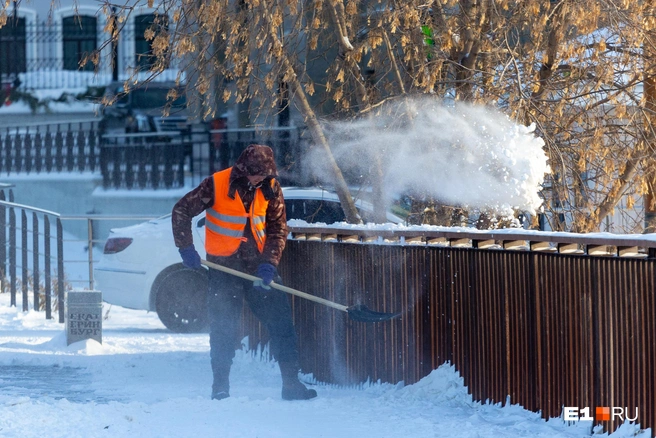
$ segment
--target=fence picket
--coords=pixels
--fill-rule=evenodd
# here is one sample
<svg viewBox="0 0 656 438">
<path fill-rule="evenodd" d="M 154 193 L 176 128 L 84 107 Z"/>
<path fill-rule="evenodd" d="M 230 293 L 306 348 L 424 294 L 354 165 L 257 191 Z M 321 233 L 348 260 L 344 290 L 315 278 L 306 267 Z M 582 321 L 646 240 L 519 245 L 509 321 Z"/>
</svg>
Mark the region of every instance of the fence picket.
<svg viewBox="0 0 656 438">
<path fill-rule="evenodd" d="M 125 172 L 124 170 L 125 187 L 129 189 L 134 188 L 135 176 L 135 166 L 137 161 L 137 157 L 135 156 L 137 152 L 137 148 L 144 147 L 141 145 L 137 146 L 131 145 L 124 149 Z"/>
<path fill-rule="evenodd" d="M 32 170 L 33 165 L 32 156 L 32 138 L 29 131 L 25 135 L 23 139 L 24 161 L 24 166 L 25 172 L 29 174 Z"/>
<path fill-rule="evenodd" d="M 97 157 L 96 144 L 97 132 L 95 128 L 95 124 L 88 130 L 88 136 L 87 140 L 88 144 L 88 155 L 87 153 L 88 161 L 88 168 L 91 172 L 95 172 L 97 165 Z"/>
<path fill-rule="evenodd" d="M 63 149 L 64 145 L 64 138 L 59 126 L 58 125 L 55 135 L 54 139 L 55 149 L 55 168 L 57 172 L 62 172 L 64 165 Z"/>
<path fill-rule="evenodd" d="M 46 315 L 46 319 L 52 319 L 52 299 L 51 280 L 51 249 L 50 220 L 48 215 L 44 215 L 44 286 Z"/>
<path fill-rule="evenodd" d="M 77 161 L 77 171 L 82 172 L 90 167 L 88 160 L 89 159 L 88 148 L 86 142 L 85 133 L 80 123 L 77 133 L 76 131 L 76 141 L 77 153 L 75 154 Z"/>
<path fill-rule="evenodd" d="M 45 155 L 45 166 L 47 173 L 51 172 L 53 168 L 53 154 L 52 156 L 53 148 L 53 139 L 52 135 L 50 131 L 50 126 L 46 126 L 46 131 L 44 139 Z"/>
<path fill-rule="evenodd" d="M 137 186 L 141 189 L 147 188 L 148 180 L 148 174 L 146 169 L 148 161 L 149 153 L 152 147 L 144 146 L 137 151 L 138 156 L 137 159 L 138 164 L 137 175 Z"/>
<path fill-rule="evenodd" d="M 75 142 L 72 126 L 69 124 L 68 128 L 66 132 L 65 140 L 66 150 L 66 170 L 71 173 L 75 167 L 76 154 L 74 154 Z"/>
<path fill-rule="evenodd" d="M 3 171 L 4 171 L 8 174 L 15 170 L 13 169 L 12 152 L 12 148 L 13 142 L 9 132 L 9 127 L 7 129 L 3 146 L 5 154 L 4 152 L 5 159 Z"/>
<path fill-rule="evenodd" d="M 37 128 L 34 138 L 35 159 L 35 169 L 37 173 L 41 172 L 43 168 L 42 157 L 42 149 L 43 145 L 40 130 Z"/>
<path fill-rule="evenodd" d="M 22 149 L 22 145 L 21 136 L 18 132 L 13 138 L 14 145 L 13 152 L 14 164 L 14 168 L 15 172 L 19 173 L 23 170 Z"/>
</svg>

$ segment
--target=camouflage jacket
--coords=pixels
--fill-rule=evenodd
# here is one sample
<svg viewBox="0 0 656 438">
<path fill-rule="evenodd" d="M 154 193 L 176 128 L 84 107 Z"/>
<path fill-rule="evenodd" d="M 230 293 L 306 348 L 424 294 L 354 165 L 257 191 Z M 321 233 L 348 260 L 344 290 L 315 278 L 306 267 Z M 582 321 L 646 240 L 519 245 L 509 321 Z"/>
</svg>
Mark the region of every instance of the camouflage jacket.
<svg viewBox="0 0 656 438">
<path fill-rule="evenodd" d="M 286 243 L 287 231 L 285 206 L 280 184 L 275 178 L 277 174 L 272 150 L 268 146 L 249 145 L 240 156 L 231 170 L 229 191 L 228 195 L 233 199 L 237 191 L 247 212 L 254 198 L 256 188 L 252 187 L 247 179 L 247 175 L 267 175 L 260 188 L 268 202 L 266 214 L 266 241 L 262 255 L 258 250 L 248 223 L 244 234 L 246 241 L 241 244 L 237 252 L 229 257 L 220 257 L 208 255 L 208 260 L 224 264 L 230 259 L 241 259 L 251 271 L 260 263 L 270 263 L 277 267 Z M 172 226 L 175 245 L 179 248 L 190 246 L 193 242 L 191 219 L 213 205 L 214 201 L 214 182 L 211 176 L 203 179 L 199 186 L 182 197 L 175 205 L 172 212 Z M 274 183 L 272 188 L 270 183 L 273 178 Z"/>
</svg>

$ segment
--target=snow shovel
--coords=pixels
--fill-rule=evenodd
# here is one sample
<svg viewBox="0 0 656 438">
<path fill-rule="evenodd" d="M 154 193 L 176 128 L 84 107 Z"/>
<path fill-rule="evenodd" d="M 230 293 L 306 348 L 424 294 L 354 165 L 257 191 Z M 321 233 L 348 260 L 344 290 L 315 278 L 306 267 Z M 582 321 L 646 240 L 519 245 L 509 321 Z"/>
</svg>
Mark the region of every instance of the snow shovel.
<svg viewBox="0 0 656 438">
<path fill-rule="evenodd" d="M 376 312 L 369 309 L 365 306 L 361 304 L 350 306 L 343 305 L 282 285 L 272 282 L 269 286 L 280 291 L 300 297 L 347 313 L 352 320 L 362 322 L 380 322 L 390 320 L 398 317 L 401 313 L 390 313 Z M 261 280 L 260 278 L 223 266 L 205 260 L 201 260 L 201 264 L 206 266 L 247 280 L 254 281 Z"/>
</svg>

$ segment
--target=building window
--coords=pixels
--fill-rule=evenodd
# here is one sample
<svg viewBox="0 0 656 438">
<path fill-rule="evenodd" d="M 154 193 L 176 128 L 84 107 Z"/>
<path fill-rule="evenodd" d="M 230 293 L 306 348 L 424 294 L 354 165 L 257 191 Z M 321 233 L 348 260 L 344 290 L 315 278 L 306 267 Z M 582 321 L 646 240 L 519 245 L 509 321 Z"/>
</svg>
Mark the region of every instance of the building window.
<svg viewBox="0 0 656 438">
<path fill-rule="evenodd" d="M 166 30 L 168 26 L 168 21 L 166 16 L 151 14 L 144 14 L 135 17 L 135 57 L 136 65 L 139 70 L 145 70 L 149 69 L 154 65 L 156 58 L 154 54 L 152 45 L 153 41 L 152 38 L 150 41 L 145 38 L 145 34 L 148 29 L 152 29 L 156 35 Z"/>
<path fill-rule="evenodd" d="M 97 49 L 97 21 L 96 17 L 88 16 L 75 16 L 63 18 L 63 68 L 66 70 L 75 70 L 94 71 L 94 64 L 88 60 L 83 66 L 81 63 L 83 59 Z"/>
<path fill-rule="evenodd" d="M 26 18 L 8 17 L 7 22 L 4 26 L 0 27 L 0 75 L 4 81 L 14 78 L 19 73 L 26 72 Z"/>
</svg>

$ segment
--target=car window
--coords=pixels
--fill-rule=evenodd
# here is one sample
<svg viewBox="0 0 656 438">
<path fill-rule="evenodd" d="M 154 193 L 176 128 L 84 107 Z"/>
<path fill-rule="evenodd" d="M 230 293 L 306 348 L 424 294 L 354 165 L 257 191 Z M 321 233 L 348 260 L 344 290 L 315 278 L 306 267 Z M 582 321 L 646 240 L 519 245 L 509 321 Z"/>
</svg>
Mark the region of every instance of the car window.
<svg viewBox="0 0 656 438">
<path fill-rule="evenodd" d="M 346 219 L 340 204 L 336 202 L 321 200 L 293 200 L 285 199 L 287 220 L 296 219 L 303 220 L 309 223 L 324 222 L 322 223 L 331 224 L 335 222 L 340 222 Z"/>
<path fill-rule="evenodd" d="M 147 88 L 143 89 L 136 89 L 131 91 L 132 99 L 132 107 L 138 109 L 150 109 L 163 107 L 168 103 L 167 96 L 169 89 L 165 88 Z M 185 106 L 185 101 L 184 94 L 183 94 L 171 104 L 173 106 Z"/>
</svg>

